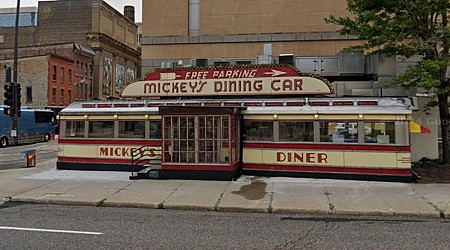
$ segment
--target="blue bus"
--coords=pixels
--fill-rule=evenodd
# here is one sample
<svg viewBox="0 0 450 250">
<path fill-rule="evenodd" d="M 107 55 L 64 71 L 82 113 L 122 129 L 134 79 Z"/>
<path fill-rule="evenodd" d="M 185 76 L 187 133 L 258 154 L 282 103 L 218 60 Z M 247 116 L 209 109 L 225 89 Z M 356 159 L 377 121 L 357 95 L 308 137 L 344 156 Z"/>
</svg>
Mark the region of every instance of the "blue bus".
<svg viewBox="0 0 450 250">
<path fill-rule="evenodd" d="M 18 137 L 17 144 L 22 144 L 40 142 L 46 142 L 53 138 L 55 125 L 54 127 L 54 112 L 50 110 L 37 110 L 22 108 L 22 112 L 21 116 L 18 120 Z M 3 113 L 4 106 L 0 106 L 0 147 L 4 147 L 15 144 L 15 142 L 11 136 L 11 117 Z"/>
</svg>

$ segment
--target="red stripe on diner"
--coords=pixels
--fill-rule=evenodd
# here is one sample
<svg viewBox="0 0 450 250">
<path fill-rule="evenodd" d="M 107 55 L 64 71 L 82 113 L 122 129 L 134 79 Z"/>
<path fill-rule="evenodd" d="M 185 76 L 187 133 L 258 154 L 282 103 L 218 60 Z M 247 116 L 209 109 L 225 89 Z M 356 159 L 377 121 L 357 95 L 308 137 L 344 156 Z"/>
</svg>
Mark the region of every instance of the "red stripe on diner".
<svg viewBox="0 0 450 250">
<path fill-rule="evenodd" d="M 112 139 L 108 140 L 104 139 L 105 140 L 89 139 L 59 139 L 59 144 L 81 144 L 85 145 L 96 144 L 107 144 L 120 146 L 121 145 L 137 145 L 142 146 L 146 145 L 151 146 L 161 146 L 163 141 L 159 140 L 146 140 L 142 139 L 138 140 L 126 140 Z"/>
<path fill-rule="evenodd" d="M 185 164 L 181 165 L 181 164 L 166 163 L 162 163 L 161 168 L 163 170 L 202 170 L 223 171 L 232 171 L 238 168 L 238 164 L 237 163 L 232 165 L 218 165 L 210 164 L 206 165 L 192 164 Z"/>
<path fill-rule="evenodd" d="M 231 165 L 217 165 L 209 164 L 211 165 L 188 164 L 183 165 L 179 164 L 165 163 L 167 164 L 162 163 L 161 169 L 172 170 L 207 170 L 228 171 L 232 171 L 238 168 L 239 166 L 238 162 Z M 97 163 L 120 164 L 130 164 L 132 159 L 118 159 L 98 158 L 94 158 L 72 157 L 58 157 L 58 161 L 65 162 L 88 163 Z"/>
<path fill-rule="evenodd" d="M 396 175 L 404 175 L 408 176 L 412 175 L 411 169 L 387 169 L 365 168 L 356 168 L 334 167 L 330 167 L 308 166 L 300 166 L 278 165 L 273 165 L 251 164 L 244 164 L 243 170 L 255 170 L 276 171 L 299 172 L 306 172 L 315 173 L 313 172 L 322 173 L 339 173 L 346 174 L 344 173 L 355 174 L 373 174 Z"/>
<path fill-rule="evenodd" d="M 58 161 L 67 162 L 87 163 L 100 163 L 119 164 L 129 164 L 131 168 L 131 156 L 130 159 L 121 159 L 101 158 L 93 158 L 73 157 L 58 157 Z"/>
<path fill-rule="evenodd" d="M 286 106 L 303 106 L 306 104 L 303 102 L 288 102 L 287 101 Z"/>
<path fill-rule="evenodd" d="M 393 151 L 410 152 L 410 146 L 385 145 L 349 144 L 336 144 L 338 145 L 330 144 L 297 144 L 275 143 L 244 143 L 244 148 L 259 148 L 282 149 L 293 149 L 297 150 L 304 149 L 308 149 L 315 150 L 313 149 L 328 150 L 347 150 L 368 151 Z"/>
</svg>

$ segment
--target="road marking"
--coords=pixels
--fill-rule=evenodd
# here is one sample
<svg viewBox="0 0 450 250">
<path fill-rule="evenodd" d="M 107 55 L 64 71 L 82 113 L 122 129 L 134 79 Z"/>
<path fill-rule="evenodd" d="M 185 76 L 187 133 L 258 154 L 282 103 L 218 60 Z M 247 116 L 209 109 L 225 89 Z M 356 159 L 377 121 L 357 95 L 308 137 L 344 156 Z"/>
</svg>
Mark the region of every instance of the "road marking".
<svg viewBox="0 0 450 250">
<path fill-rule="evenodd" d="M 101 235 L 104 233 L 96 232 L 76 231 L 64 230 L 56 230 L 48 229 L 30 228 L 12 227 L 6 227 L 0 226 L 0 230 L 9 230 L 28 231 L 44 232 L 59 233 L 78 234 L 97 235 Z"/>
</svg>

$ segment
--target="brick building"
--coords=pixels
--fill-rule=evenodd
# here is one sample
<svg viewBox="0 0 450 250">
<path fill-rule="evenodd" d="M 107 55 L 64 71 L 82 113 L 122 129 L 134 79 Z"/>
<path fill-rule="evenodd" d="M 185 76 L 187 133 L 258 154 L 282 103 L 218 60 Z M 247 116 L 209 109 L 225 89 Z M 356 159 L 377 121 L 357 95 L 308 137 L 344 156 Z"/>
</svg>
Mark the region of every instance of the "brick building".
<svg viewBox="0 0 450 250">
<path fill-rule="evenodd" d="M 39 14 L 38 19 L 38 40 L 40 44 L 47 44 L 73 42 L 84 45 L 90 46 L 96 53 L 92 67 L 93 73 L 93 99 L 118 98 L 121 90 L 127 81 L 131 81 L 137 76 L 140 54 L 137 49 L 137 26 L 132 19 L 126 17 L 102 0 L 60 0 L 58 1 L 40 1 L 38 9 Z"/>
<path fill-rule="evenodd" d="M 45 108 L 48 104 L 48 100 L 49 86 L 48 82 L 49 60 L 48 56 L 43 55 L 41 56 L 37 56 L 23 57 L 18 59 L 18 81 L 20 82 L 22 91 L 22 106 L 28 106 L 34 108 Z M 13 59 L 0 61 L 2 68 L 7 65 L 12 67 L 13 63 Z M 5 70 L 0 70 L 0 79 L 5 79 Z M 3 104 L 3 95 L 1 101 Z M 27 72 L 27 74 L 23 74 L 23 72 Z"/>
<path fill-rule="evenodd" d="M 74 72 L 78 72 L 77 87 L 73 90 L 75 99 L 95 99 L 118 98 L 120 92 L 126 82 L 134 80 L 139 73 L 139 66 L 140 54 L 137 48 L 137 26 L 134 22 L 134 12 L 126 17 L 102 0 L 60 0 L 56 1 L 40 1 L 38 5 L 36 26 L 19 28 L 19 47 L 36 46 L 44 46 L 73 43 L 78 44 L 90 52 L 96 52 L 93 61 L 83 61 L 73 58 L 75 66 Z M 14 32 L 14 27 L 0 28 L 0 36 L 4 40 L 0 39 L 0 50 L 13 48 Z M 19 57 L 26 57 L 30 55 L 19 53 Z M 57 56 L 65 56 L 58 54 L 53 54 Z"/>
<path fill-rule="evenodd" d="M 66 106 L 75 100 L 87 100 L 91 99 L 93 74 L 92 66 L 95 53 L 87 47 L 77 44 L 61 44 L 57 45 L 45 46 L 23 47 L 17 52 L 28 57 L 21 57 L 18 62 L 18 80 L 22 88 L 22 103 L 33 108 L 50 108 L 56 111 Z M 2 67 L 7 66 L 11 67 L 13 64 L 13 49 L 4 49 L 0 51 L 0 64 Z M 4 79 L 4 70 L 1 70 L 0 79 Z"/>
</svg>

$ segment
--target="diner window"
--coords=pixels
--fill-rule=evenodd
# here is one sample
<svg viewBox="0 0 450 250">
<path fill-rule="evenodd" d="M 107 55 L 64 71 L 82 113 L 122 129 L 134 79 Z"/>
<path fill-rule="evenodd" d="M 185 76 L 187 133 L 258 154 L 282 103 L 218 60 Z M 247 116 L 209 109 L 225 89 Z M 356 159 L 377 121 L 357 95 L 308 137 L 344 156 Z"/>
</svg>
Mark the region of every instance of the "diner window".
<svg viewBox="0 0 450 250">
<path fill-rule="evenodd" d="M 179 117 L 165 117 L 165 123 L 167 139 L 165 140 L 165 144 L 168 149 L 170 156 L 166 159 L 168 162 L 172 162 L 195 163 L 195 116 L 181 116 Z"/>
<path fill-rule="evenodd" d="M 227 116 L 199 116 L 198 120 L 199 128 L 198 138 L 199 154 L 199 162 L 204 163 L 229 163 L 229 117 Z"/>
<path fill-rule="evenodd" d="M 119 121 L 119 138 L 145 138 L 145 121 Z"/>
<path fill-rule="evenodd" d="M 279 140 L 286 142 L 303 142 L 301 141 L 310 142 L 314 141 L 314 122 L 305 122 L 283 121 L 279 121 Z"/>
<path fill-rule="evenodd" d="M 150 125 L 149 138 L 152 139 L 161 139 L 161 121 L 150 121 Z"/>
<path fill-rule="evenodd" d="M 93 138 L 113 138 L 114 136 L 114 122 L 112 121 L 89 121 L 89 126 L 88 137 Z"/>
<path fill-rule="evenodd" d="M 85 126 L 85 122 L 83 121 L 66 121 L 65 137 L 67 138 L 72 137 L 79 138 L 83 138 L 84 136 Z"/>
<path fill-rule="evenodd" d="M 244 126 L 245 128 L 245 140 L 250 141 L 272 141 L 274 140 L 273 131 L 273 122 L 271 121 L 246 121 Z"/>
<path fill-rule="evenodd" d="M 346 143 L 358 143 L 358 123 L 356 122 L 339 121 L 333 122 L 324 121 L 320 123 L 320 141 L 323 142 Z"/>
<path fill-rule="evenodd" d="M 53 65 L 52 77 L 52 81 L 56 82 L 57 78 L 57 66 L 55 65 Z"/>
<path fill-rule="evenodd" d="M 394 143 L 396 142 L 395 133 L 395 122 L 365 122 L 364 125 L 364 141 L 367 143 L 372 143 L 387 144 Z"/>
</svg>

